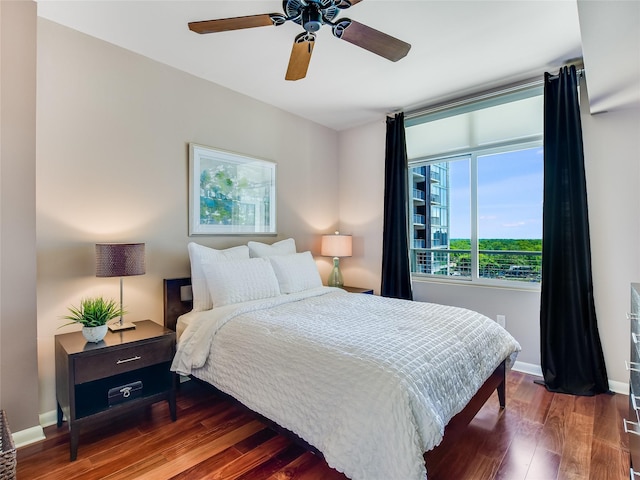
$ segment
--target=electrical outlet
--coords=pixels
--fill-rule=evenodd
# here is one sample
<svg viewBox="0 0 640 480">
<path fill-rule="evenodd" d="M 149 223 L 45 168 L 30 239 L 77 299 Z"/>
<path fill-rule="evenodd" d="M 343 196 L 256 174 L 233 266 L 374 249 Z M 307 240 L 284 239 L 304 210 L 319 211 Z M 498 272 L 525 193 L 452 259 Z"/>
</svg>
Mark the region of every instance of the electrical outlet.
<svg viewBox="0 0 640 480">
<path fill-rule="evenodd" d="M 505 315 L 497 315 L 496 320 L 497 318 L 497 322 L 501 327 L 505 328 L 506 326 L 506 319 Z"/>
</svg>

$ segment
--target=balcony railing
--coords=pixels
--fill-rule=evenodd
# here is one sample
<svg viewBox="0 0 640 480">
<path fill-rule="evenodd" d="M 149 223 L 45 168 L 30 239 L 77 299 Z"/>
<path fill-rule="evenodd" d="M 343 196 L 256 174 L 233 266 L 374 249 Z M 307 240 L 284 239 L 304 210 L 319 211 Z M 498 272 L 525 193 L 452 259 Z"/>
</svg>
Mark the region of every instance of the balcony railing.
<svg viewBox="0 0 640 480">
<path fill-rule="evenodd" d="M 426 244 L 425 240 L 423 239 L 414 239 L 413 242 L 413 248 L 425 248 Z"/>
<path fill-rule="evenodd" d="M 413 222 L 414 224 L 423 225 L 425 224 L 425 216 L 420 214 L 414 214 L 413 217 Z"/>
<path fill-rule="evenodd" d="M 440 204 L 440 195 L 435 194 L 431 194 L 430 196 L 430 200 L 431 204 Z"/>
<path fill-rule="evenodd" d="M 422 190 L 413 188 L 413 198 L 416 199 L 421 200 L 425 200 L 426 195 L 424 191 Z"/>
<path fill-rule="evenodd" d="M 478 278 L 527 282 L 540 282 L 542 253 L 538 251 L 479 250 Z M 428 249 L 416 247 L 411 250 L 411 258 L 412 272 L 425 274 L 446 276 L 471 279 L 471 250 Z"/>
<path fill-rule="evenodd" d="M 412 172 L 417 175 L 427 176 L 426 175 L 426 166 L 419 166 L 421 167 L 416 167 L 412 168 Z"/>
<path fill-rule="evenodd" d="M 415 273 L 422 273 L 427 274 L 431 273 L 429 270 L 429 266 L 426 264 L 417 264 L 416 267 Z"/>
</svg>

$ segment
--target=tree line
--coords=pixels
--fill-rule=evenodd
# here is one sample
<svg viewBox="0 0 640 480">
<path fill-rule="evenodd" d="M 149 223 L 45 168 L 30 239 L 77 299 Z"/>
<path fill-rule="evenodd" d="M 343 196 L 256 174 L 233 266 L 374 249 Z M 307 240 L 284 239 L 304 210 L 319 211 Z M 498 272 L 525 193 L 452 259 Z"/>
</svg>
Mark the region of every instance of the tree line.
<svg viewBox="0 0 640 480">
<path fill-rule="evenodd" d="M 479 254 L 478 263 L 480 276 L 488 278 L 519 277 L 523 280 L 539 280 L 541 264 L 541 254 L 521 254 L 512 252 L 542 252 L 542 239 L 479 239 L 478 244 Z M 463 275 L 468 275 L 470 271 L 471 261 L 469 253 L 454 254 L 458 271 Z M 451 239 L 449 250 L 470 250 L 472 246 L 469 239 Z M 513 267 L 531 267 L 528 271 L 520 270 L 514 271 Z M 503 255 L 500 251 L 506 251 Z M 482 253 L 489 251 L 492 253 Z"/>
<path fill-rule="evenodd" d="M 542 239 L 479 239 L 478 244 L 479 250 L 499 250 L 522 251 L 531 251 L 542 252 Z M 471 243 L 469 239 L 450 239 L 450 250 L 471 250 Z"/>
</svg>

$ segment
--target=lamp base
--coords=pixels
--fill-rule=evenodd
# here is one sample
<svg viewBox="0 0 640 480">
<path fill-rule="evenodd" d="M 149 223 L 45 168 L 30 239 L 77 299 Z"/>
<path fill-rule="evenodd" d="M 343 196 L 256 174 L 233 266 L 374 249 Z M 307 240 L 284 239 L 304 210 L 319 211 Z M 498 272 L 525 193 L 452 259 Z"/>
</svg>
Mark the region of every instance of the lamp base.
<svg viewBox="0 0 640 480">
<path fill-rule="evenodd" d="M 339 267 L 339 258 L 334 256 L 333 261 L 333 267 L 327 282 L 328 286 L 341 288 L 344 284 L 342 274 Z"/>
<path fill-rule="evenodd" d="M 121 323 L 119 322 L 115 322 L 117 323 L 109 324 L 108 329 L 113 332 L 131 329 L 135 329 L 136 328 L 135 324 L 129 322 L 125 322 Z"/>
</svg>

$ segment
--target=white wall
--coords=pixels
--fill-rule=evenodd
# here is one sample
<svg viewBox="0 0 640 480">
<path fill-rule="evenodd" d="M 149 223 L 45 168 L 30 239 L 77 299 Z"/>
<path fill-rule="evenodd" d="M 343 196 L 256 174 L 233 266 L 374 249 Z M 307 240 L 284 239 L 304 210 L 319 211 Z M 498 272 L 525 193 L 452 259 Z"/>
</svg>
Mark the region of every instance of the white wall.
<svg viewBox="0 0 640 480">
<path fill-rule="evenodd" d="M 629 378 L 623 363 L 629 356 L 629 328 L 624 314 L 629 310 L 629 283 L 640 279 L 640 203 L 637 184 L 640 180 L 640 113 L 637 109 L 589 116 L 586 95 L 583 91 L 582 115 L 591 235 L 595 301 L 601 338 L 610 381 L 626 383 Z M 361 256 L 354 252 L 354 257 L 342 262 L 345 282 L 358 286 L 379 288 L 382 247 L 381 239 L 383 206 L 380 179 L 384 177 L 384 120 L 340 133 L 340 143 L 341 221 L 366 248 Z M 539 327 L 540 291 L 501 289 L 423 281 L 413 281 L 414 299 L 454 305 L 474 309 L 495 319 L 497 314 L 505 314 L 507 328 L 522 345 L 518 361 L 540 366 Z M 358 218 L 374 219 L 362 224 L 356 222 Z"/>
<path fill-rule="evenodd" d="M 43 19 L 38 19 L 37 161 L 36 169 L 38 278 L 38 342 L 41 413 L 55 410 L 53 336 L 78 327 L 57 330 L 69 304 L 76 304 L 84 296 L 102 294 L 118 299 L 119 279 L 95 278 L 94 249 L 95 242 L 127 241 L 146 242 L 146 275 L 124 279 L 124 299 L 128 320 L 149 319 L 162 323 L 162 279 L 190 275 L 186 244 L 191 240 L 220 249 L 252 239 L 269 243 L 294 236 L 299 250 L 319 251 L 319 234 L 332 231 L 338 223 L 338 148 L 336 132 L 120 48 Z M 277 163 L 278 237 L 188 237 L 188 146 L 189 141 L 263 158 Z M 326 276 L 330 266 L 325 259 L 317 260 Z"/>
<path fill-rule="evenodd" d="M 594 295 L 600 334 L 609 378 L 622 382 L 628 381 L 628 374 L 623 362 L 629 359 L 629 322 L 625 316 L 630 310 L 630 283 L 640 281 L 640 196 L 638 186 L 640 179 L 640 109 L 636 108 L 592 115 L 582 114 L 583 139 L 585 155 L 591 237 Z"/>
</svg>

